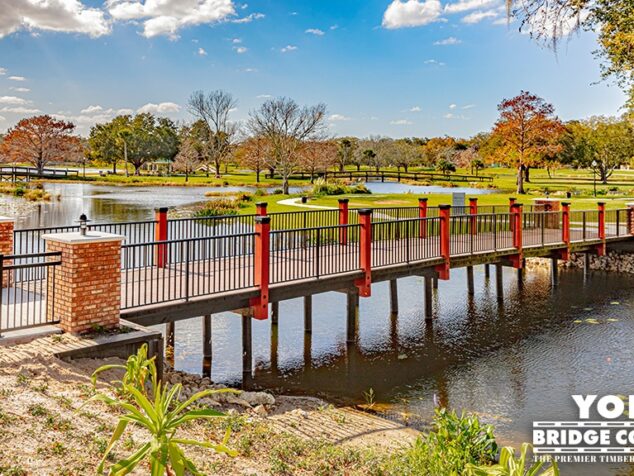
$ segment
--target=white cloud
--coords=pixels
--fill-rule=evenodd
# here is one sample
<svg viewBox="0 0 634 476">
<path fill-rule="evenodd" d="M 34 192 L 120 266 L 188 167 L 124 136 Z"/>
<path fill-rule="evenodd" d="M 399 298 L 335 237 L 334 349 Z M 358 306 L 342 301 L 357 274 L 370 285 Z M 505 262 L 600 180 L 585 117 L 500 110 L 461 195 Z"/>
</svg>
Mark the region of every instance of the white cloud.
<svg viewBox="0 0 634 476">
<path fill-rule="evenodd" d="M 26 78 L 22 76 L 9 76 L 8 79 L 14 81 L 22 82 L 26 81 Z"/>
<path fill-rule="evenodd" d="M 253 13 L 245 17 L 232 20 L 230 21 L 233 23 L 239 23 L 237 24 L 245 23 L 249 23 L 255 20 L 257 20 L 265 18 L 265 15 L 261 13 Z"/>
<path fill-rule="evenodd" d="M 305 30 L 305 33 L 310 34 L 312 34 L 316 36 L 323 36 L 326 34 L 322 30 L 314 28 L 310 28 L 310 29 Z"/>
<path fill-rule="evenodd" d="M 382 24 L 384 28 L 392 29 L 421 26 L 440 20 L 442 9 L 441 4 L 439 0 L 393 0 L 384 13 Z"/>
<path fill-rule="evenodd" d="M 201 56 L 207 56 L 207 53 L 205 49 L 201 47 L 200 47 L 197 52 L 198 55 Z"/>
<path fill-rule="evenodd" d="M 141 113 L 164 114 L 177 112 L 180 110 L 180 106 L 174 103 L 170 102 L 165 102 L 157 104 L 151 103 L 146 104 L 138 109 L 137 112 Z"/>
<path fill-rule="evenodd" d="M 434 59 L 431 59 L 424 61 L 424 64 L 428 64 L 440 66 L 445 66 L 445 64 L 444 62 L 440 62 Z"/>
<path fill-rule="evenodd" d="M 149 38 L 164 35 L 174 39 L 178 37 L 178 31 L 185 27 L 206 24 L 211 24 L 226 20 L 237 14 L 232 0 L 144 0 L 107 0 L 106 5 L 111 16 L 116 20 L 130 20 L 141 21 L 143 25 L 143 36 Z"/>
<path fill-rule="evenodd" d="M 392 125 L 411 125 L 414 123 L 406 119 L 398 119 L 400 120 L 396 120 L 390 121 L 391 126 Z"/>
<path fill-rule="evenodd" d="M 493 21 L 492 24 L 495 25 L 505 25 L 505 26 L 510 24 L 513 23 L 513 19 L 512 18 L 504 17 L 503 18 L 499 18 Z"/>
<path fill-rule="evenodd" d="M 287 45 L 287 46 L 282 48 L 280 51 L 283 53 L 285 53 L 295 51 L 299 48 L 298 47 L 293 45 Z"/>
<path fill-rule="evenodd" d="M 13 91 L 21 93 L 25 93 L 30 92 L 30 89 L 25 87 L 10 87 L 9 89 Z"/>
<path fill-rule="evenodd" d="M 460 13 L 472 10 L 489 7 L 500 3 L 499 0 L 460 0 L 460 1 L 453 3 L 446 4 L 444 8 L 445 12 L 450 13 Z"/>
<path fill-rule="evenodd" d="M 579 15 L 569 16 L 559 14 L 559 5 L 555 3 L 552 4 L 546 3 L 546 6 L 542 6 L 536 10 L 522 30 L 523 34 L 530 34 L 534 32 L 545 32 L 555 38 L 561 38 L 567 36 L 574 31 L 588 18 L 589 14 L 588 10 L 582 10 Z"/>
<path fill-rule="evenodd" d="M 262 94 L 257 96 L 258 99 L 269 99 L 273 97 L 272 95 L 266 94 Z"/>
<path fill-rule="evenodd" d="M 242 39 L 240 38 L 233 38 L 231 43 L 238 44 L 242 43 Z"/>
<path fill-rule="evenodd" d="M 98 112 L 103 111 L 103 110 L 102 106 L 98 105 L 91 105 L 86 108 L 80 111 L 81 114 L 92 114 Z"/>
<path fill-rule="evenodd" d="M 328 28 L 333 31 L 338 29 L 339 27 L 339 25 L 335 24 L 333 25 L 332 25 Z"/>
<path fill-rule="evenodd" d="M 248 50 L 248 48 L 243 46 L 238 46 L 240 47 L 234 47 L 234 50 L 239 54 L 243 54 L 247 52 Z"/>
<path fill-rule="evenodd" d="M 5 68 L 1 68 L 0 66 L 0 75 L 4 75 L 8 72 L 7 71 Z"/>
<path fill-rule="evenodd" d="M 436 41 L 433 44 L 437 46 L 457 45 L 462 43 L 462 41 L 452 36 L 445 39 Z"/>
<path fill-rule="evenodd" d="M 449 109 L 454 109 L 458 106 L 457 105 L 452 103 L 451 105 L 450 103 L 449 107 L 448 105 Z"/>
<path fill-rule="evenodd" d="M 0 96 L 0 104 L 11 105 L 24 105 L 29 103 L 31 101 L 28 101 L 22 98 L 14 96 Z"/>
<path fill-rule="evenodd" d="M 246 68 L 241 71 L 248 73 L 254 73 L 258 72 L 258 69 L 256 68 Z"/>
<path fill-rule="evenodd" d="M 25 30 L 35 33 L 39 30 L 58 32 L 77 33 L 86 34 L 92 37 L 98 37 L 110 33 L 111 29 L 110 21 L 106 19 L 104 10 L 96 8 L 90 8 L 79 0 L 2 0 L 2 14 L 0 18 L 0 38 L 21 30 Z"/>
<path fill-rule="evenodd" d="M 0 116 L 0 122 L 2 122 L 6 121 L 6 118 L 4 116 Z"/>
<path fill-rule="evenodd" d="M 469 104 L 464 106 L 461 108 L 465 110 L 471 109 L 476 107 L 475 104 Z"/>
<path fill-rule="evenodd" d="M 8 112 L 18 114 L 33 114 L 41 112 L 39 109 L 31 108 L 26 108 L 22 106 L 18 106 L 14 107 L 3 107 L 0 111 L 3 112 Z"/>
<path fill-rule="evenodd" d="M 479 11 L 473 12 L 467 15 L 461 19 L 462 22 L 468 24 L 474 24 L 478 23 L 487 18 L 495 18 L 499 15 L 496 11 L 490 10 L 488 11 Z"/>
<path fill-rule="evenodd" d="M 411 108 L 410 107 L 409 112 L 417 113 L 415 112 L 421 112 L 421 107 L 417 106 L 415 106 Z"/>
<path fill-rule="evenodd" d="M 123 109 L 118 109 L 116 112 L 117 115 L 130 115 L 134 114 L 134 110 L 126 108 L 121 108 Z"/>
<path fill-rule="evenodd" d="M 468 118 L 462 115 L 457 115 L 453 113 L 448 113 L 443 116 L 445 119 L 454 120 L 454 119 L 459 120 L 465 120 Z"/>
<path fill-rule="evenodd" d="M 338 122 L 347 121 L 351 120 L 351 118 L 344 115 L 338 114 L 332 114 L 328 119 L 329 121 L 334 122 Z"/>
</svg>

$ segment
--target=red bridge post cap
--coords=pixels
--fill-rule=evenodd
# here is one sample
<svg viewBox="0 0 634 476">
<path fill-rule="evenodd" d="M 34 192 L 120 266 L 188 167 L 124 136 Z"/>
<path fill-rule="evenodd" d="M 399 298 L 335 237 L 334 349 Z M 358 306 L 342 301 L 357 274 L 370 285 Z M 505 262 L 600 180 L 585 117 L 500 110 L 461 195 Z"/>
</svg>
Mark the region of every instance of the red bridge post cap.
<svg viewBox="0 0 634 476">
<path fill-rule="evenodd" d="M 519 203 L 515 203 L 511 205 L 511 208 L 519 208 L 523 207 L 523 204 Z"/>
<path fill-rule="evenodd" d="M 561 205 L 564 206 L 570 206 L 571 203 L 569 202 L 561 202 Z"/>
<path fill-rule="evenodd" d="M 471 201 L 476 201 L 479 199 L 476 197 L 469 197 L 468 200 Z"/>
<path fill-rule="evenodd" d="M 361 215 L 371 215 L 372 213 L 372 209 L 359 209 L 358 212 Z"/>
<path fill-rule="evenodd" d="M 442 204 L 437 207 L 441 210 L 446 210 L 451 208 L 451 205 L 446 204 Z"/>
<path fill-rule="evenodd" d="M 348 203 L 349 201 L 350 200 L 346 198 L 345 198 L 338 199 L 338 202 L 341 203 Z"/>
<path fill-rule="evenodd" d="M 267 202 L 257 202 L 256 205 L 257 207 L 261 207 L 265 208 L 269 205 L 268 204 Z"/>
<path fill-rule="evenodd" d="M 607 203 L 603 201 L 599 201 L 598 203 L 597 201 L 597 205 L 602 206 L 603 206 Z"/>
<path fill-rule="evenodd" d="M 509 201 L 513 200 L 514 202 L 516 199 L 516 197 L 509 197 Z"/>
<path fill-rule="evenodd" d="M 270 216 L 256 216 L 255 219 L 255 223 L 258 224 L 269 224 L 270 222 Z"/>
<path fill-rule="evenodd" d="M 159 208 L 155 208 L 155 211 L 161 213 L 167 213 L 168 211 L 168 207 L 161 207 Z"/>
<path fill-rule="evenodd" d="M 420 197 L 422 198 L 418 198 L 418 201 L 421 202 L 427 202 L 428 200 L 428 198 Z"/>
</svg>

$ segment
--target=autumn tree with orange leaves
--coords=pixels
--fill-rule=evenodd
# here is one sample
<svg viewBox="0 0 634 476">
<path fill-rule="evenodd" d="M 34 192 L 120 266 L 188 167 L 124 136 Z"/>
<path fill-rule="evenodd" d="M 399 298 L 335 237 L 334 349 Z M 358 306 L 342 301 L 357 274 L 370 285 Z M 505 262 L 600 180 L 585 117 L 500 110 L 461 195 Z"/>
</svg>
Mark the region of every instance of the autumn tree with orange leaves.
<svg viewBox="0 0 634 476">
<path fill-rule="evenodd" d="M 303 170 L 310 173 L 311 179 L 311 184 L 317 172 L 324 172 L 330 167 L 336 165 L 338 158 L 338 147 L 336 142 L 332 141 L 307 141 L 301 146 L 299 162 Z"/>
<path fill-rule="evenodd" d="M 247 139 L 238 146 L 235 151 L 234 158 L 239 165 L 255 171 L 256 175 L 256 182 L 260 183 L 260 173 L 266 168 L 268 159 L 271 153 L 271 147 L 270 143 L 265 137 L 259 136 L 255 136 Z"/>
<path fill-rule="evenodd" d="M 551 156 L 559 152 L 562 146 L 558 141 L 564 131 L 563 123 L 554 115 L 554 107 L 541 98 L 526 91 L 522 91 L 519 95 L 511 99 L 505 99 L 497 106 L 501 116 L 493 128 L 492 137 L 500 139 L 502 144 L 500 160 L 509 166 L 517 168 L 517 194 L 524 194 L 524 182 L 529 180 L 529 170 L 531 166 L 537 165 L 547 156 Z"/>
<path fill-rule="evenodd" d="M 12 128 L 8 132 L 0 146 L 0 155 L 4 160 L 15 163 L 27 163 L 38 169 L 38 174 L 42 174 L 44 169 L 47 165 L 64 161 L 76 161 L 83 152 L 80 139 L 72 134 L 75 128 L 73 123 L 55 119 L 48 115 L 42 115 L 21 120 Z"/>
</svg>

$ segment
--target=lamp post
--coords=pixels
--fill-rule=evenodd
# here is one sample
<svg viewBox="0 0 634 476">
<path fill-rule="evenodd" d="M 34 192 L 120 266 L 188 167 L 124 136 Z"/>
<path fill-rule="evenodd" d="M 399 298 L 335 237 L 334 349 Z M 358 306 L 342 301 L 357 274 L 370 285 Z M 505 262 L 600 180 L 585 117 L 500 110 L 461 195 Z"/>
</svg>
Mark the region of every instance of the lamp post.
<svg viewBox="0 0 634 476">
<path fill-rule="evenodd" d="M 593 160 L 591 164 L 593 172 L 593 188 L 594 196 L 595 198 L 597 194 L 596 191 L 596 168 L 598 165 L 597 161 L 595 160 Z"/>
</svg>

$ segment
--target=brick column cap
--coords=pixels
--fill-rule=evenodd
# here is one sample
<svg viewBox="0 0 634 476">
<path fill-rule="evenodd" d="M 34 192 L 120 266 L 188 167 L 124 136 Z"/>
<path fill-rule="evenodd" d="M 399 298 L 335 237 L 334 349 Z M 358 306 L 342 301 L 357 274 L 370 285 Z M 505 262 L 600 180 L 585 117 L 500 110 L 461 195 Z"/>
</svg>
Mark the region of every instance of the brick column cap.
<svg viewBox="0 0 634 476">
<path fill-rule="evenodd" d="M 72 244 L 84 244 L 104 242 L 112 242 L 116 241 L 120 242 L 124 240 L 126 236 L 114 234 L 92 231 L 88 231 L 86 235 L 82 235 L 78 232 L 66 233 L 55 233 L 42 235 L 42 240 Z"/>
<path fill-rule="evenodd" d="M 16 221 L 15 218 L 10 217 L 6 217 L 0 216 L 0 223 L 13 223 Z"/>
</svg>

